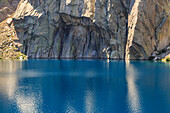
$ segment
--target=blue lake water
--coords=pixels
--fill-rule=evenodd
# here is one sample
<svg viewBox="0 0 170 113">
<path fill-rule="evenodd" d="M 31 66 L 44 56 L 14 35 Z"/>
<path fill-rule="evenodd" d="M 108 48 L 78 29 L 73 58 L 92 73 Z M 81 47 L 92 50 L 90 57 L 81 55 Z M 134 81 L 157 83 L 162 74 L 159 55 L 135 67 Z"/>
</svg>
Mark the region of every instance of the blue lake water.
<svg viewBox="0 0 170 113">
<path fill-rule="evenodd" d="M 16 61 L 0 61 L 0 113 L 46 113 L 170 113 L 170 63 L 166 63 L 145 61 L 132 61 L 130 62 L 106 60 L 29 60 L 24 62 Z"/>
</svg>

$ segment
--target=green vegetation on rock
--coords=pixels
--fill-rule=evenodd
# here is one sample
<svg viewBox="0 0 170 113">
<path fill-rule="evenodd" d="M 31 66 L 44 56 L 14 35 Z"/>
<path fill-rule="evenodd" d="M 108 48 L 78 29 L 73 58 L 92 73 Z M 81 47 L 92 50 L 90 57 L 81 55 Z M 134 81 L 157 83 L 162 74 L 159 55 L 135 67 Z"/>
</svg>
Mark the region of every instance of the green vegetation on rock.
<svg viewBox="0 0 170 113">
<path fill-rule="evenodd" d="M 26 60 L 27 58 L 27 56 L 20 52 L 18 48 L 23 44 L 18 43 L 20 42 L 15 42 L 14 40 L 18 41 L 19 39 L 17 37 L 13 24 L 8 25 L 7 20 L 8 22 L 8 19 L 2 22 L 0 22 L 0 59 L 13 59 Z"/>
<path fill-rule="evenodd" d="M 164 62 L 170 62 L 170 54 L 168 55 L 163 59 L 161 60 Z"/>
<path fill-rule="evenodd" d="M 22 53 L 19 51 L 18 52 L 18 48 L 15 47 L 15 42 L 13 40 L 9 39 L 8 38 L 7 36 L 5 41 L 4 39 L 0 44 L 0 59 L 15 59 L 26 60 L 27 58 L 27 56 Z"/>
</svg>

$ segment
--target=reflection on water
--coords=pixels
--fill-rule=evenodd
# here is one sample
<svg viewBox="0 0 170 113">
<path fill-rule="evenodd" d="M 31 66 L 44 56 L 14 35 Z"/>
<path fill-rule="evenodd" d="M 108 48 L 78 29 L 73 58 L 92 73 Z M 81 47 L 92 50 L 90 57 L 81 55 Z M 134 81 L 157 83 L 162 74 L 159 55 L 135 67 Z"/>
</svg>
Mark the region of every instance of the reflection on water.
<svg viewBox="0 0 170 113">
<path fill-rule="evenodd" d="M 30 87 L 29 85 L 28 89 L 27 89 L 27 85 L 22 87 L 23 86 L 18 87 L 18 83 L 20 80 L 20 79 L 17 75 L 17 71 L 21 69 L 22 69 L 22 62 L 20 61 L 16 61 L 10 60 L 8 61 L 4 60 L 0 60 L 0 94 L 2 94 L 9 100 L 16 103 L 17 107 L 18 108 L 20 112 L 25 113 L 32 113 L 38 111 L 40 112 L 40 109 L 38 109 L 39 107 L 36 102 L 39 101 L 41 101 L 41 93 L 34 92 L 33 90 L 28 92 L 26 90 L 27 90 L 34 89 L 32 88 L 36 86 L 34 86 Z M 25 89 L 25 90 L 24 92 L 23 89 Z M 40 95 L 37 95 L 38 94 Z"/>
<path fill-rule="evenodd" d="M 8 60 L 10 61 L 4 60 L 0 60 L 0 92 L 4 94 L 4 95 L 8 95 L 8 98 L 12 99 L 14 95 L 14 91 L 15 92 L 18 79 L 17 75 L 15 73 L 17 70 L 22 68 L 22 62 L 13 61 L 11 60 L 12 61 Z"/>
<path fill-rule="evenodd" d="M 126 63 L 123 61 L 101 60 L 30 60 L 25 62 L 13 61 L 0 61 L 0 113 L 16 113 L 14 112 L 29 113 L 40 112 L 49 113 L 53 112 L 58 113 L 116 113 L 141 113 L 139 112 L 148 113 L 169 113 L 170 109 L 170 94 L 169 96 L 170 88 L 169 84 L 170 82 L 169 69 L 169 65 L 161 63 L 145 62 L 141 62 L 133 61 L 135 62 Z"/>
<path fill-rule="evenodd" d="M 41 112 L 41 109 L 40 109 L 42 101 L 42 96 L 40 91 L 34 92 L 34 90 L 30 91 L 26 92 L 28 91 L 23 92 L 20 88 L 18 91 L 16 91 L 15 97 L 17 105 L 17 108 L 18 106 L 20 112 L 25 113 Z M 30 88 L 25 90 L 29 90 L 33 89 L 33 87 L 28 87 Z"/>
<path fill-rule="evenodd" d="M 9 75 L 9 73 L 13 74 L 18 70 L 22 68 L 22 62 L 18 61 L 10 60 L 0 60 L 0 73 L 2 76 L 2 73 L 8 73 Z"/>
<path fill-rule="evenodd" d="M 8 95 L 8 98 L 12 99 L 15 91 L 16 89 L 17 81 L 17 77 L 0 77 L 0 92 L 4 94 L 4 95 Z"/>
<path fill-rule="evenodd" d="M 95 110 L 94 105 L 95 102 L 94 101 L 95 97 L 92 91 L 87 90 L 85 94 L 85 105 L 86 109 L 84 110 L 88 113 L 90 113 L 94 112 L 94 108 Z"/>
<path fill-rule="evenodd" d="M 134 113 L 138 113 L 142 112 L 141 106 L 140 103 L 141 103 L 140 100 L 140 95 L 138 90 L 138 86 L 137 86 L 136 82 L 138 78 L 138 76 L 137 71 L 136 71 L 134 66 L 132 65 L 134 64 L 129 64 L 131 63 L 127 61 L 126 64 L 126 74 L 127 72 L 126 76 L 128 91 L 128 103 L 130 108 L 129 109 L 130 111 L 128 112 Z"/>
<path fill-rule="evenodd" d="M 64 112 L 69 113 L 77 113 L 76 109 L 71 105 L 72 104 L 68 102 L 64 105 L 66 105 L 65 109 L 66 107 L 66 111 Z"/>
</svg>

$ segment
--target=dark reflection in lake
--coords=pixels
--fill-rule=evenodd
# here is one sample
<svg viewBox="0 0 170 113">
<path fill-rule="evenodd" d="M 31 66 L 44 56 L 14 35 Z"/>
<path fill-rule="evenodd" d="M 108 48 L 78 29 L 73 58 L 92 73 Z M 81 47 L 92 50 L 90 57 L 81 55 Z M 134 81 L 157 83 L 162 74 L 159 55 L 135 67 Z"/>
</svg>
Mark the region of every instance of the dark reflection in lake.
<svg viewBox="0 0 170 113">
<path fill-rule="evenodd" d="M 159 62 L 139 61 L 126 62 L 122 61 L 94 60 L 30 60 L 25 62 L 15 61 L 0 61 L 0 113 L 12 113 L 19 112 L 24 113 L 43 112 L 48 113 L 46 112 L 52 113 L 56 112 L 61 113 L 107 113 L 169 113 L 170 109 L 170 64 L 160 63 Z"/>
</svg>

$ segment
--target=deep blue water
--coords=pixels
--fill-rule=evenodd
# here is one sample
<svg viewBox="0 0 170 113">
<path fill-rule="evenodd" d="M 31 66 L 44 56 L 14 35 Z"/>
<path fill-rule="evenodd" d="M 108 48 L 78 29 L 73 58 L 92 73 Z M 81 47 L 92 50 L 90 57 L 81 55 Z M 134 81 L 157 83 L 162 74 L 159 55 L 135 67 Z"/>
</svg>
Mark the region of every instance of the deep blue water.
<svg viewBox="0 0 170 113">
<path fill-rule="evenodd" d="M 0 113 L 36 113 L 34 112 L 40 113 L 44 112 L 45 113 L 170 113 L 170 63 L 166 63 L 145 61 L 132 61 L 128 63 L 123 61 L 93 60 L 29 60 L 24 62 L 16 61 L 0 61 Z"/>
</svg>

